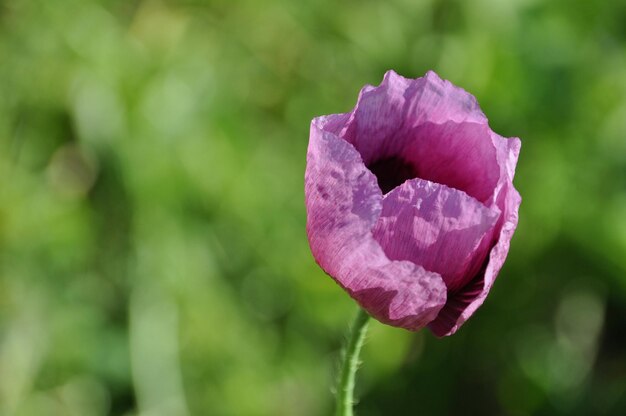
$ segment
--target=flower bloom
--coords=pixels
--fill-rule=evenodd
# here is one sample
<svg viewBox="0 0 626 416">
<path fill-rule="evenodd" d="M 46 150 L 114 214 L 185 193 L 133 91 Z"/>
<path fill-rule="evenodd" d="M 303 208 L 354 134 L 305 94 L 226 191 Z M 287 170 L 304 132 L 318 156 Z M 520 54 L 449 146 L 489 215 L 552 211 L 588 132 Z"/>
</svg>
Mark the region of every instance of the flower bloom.
<svg viewBox="0 0 626 416">
<path fill-rule="evenodd" d="M 378 87 L 366 86 L 361 90 L 357 104 L 351 112 L 318 117 L 311 124 L 305 179 L 305 195 L 307 214 L 307 233 L 312 253 L 318 264 L 371 315 L 383 323 L 415 331 L 427 325 L 436 336 L 452 335 L 468 319 L 484 301 L 505 260 L 518 219 L 518 210 L 521 199 L 512 182 L 521 144 L 518 138 L 504 138 L 493 132 L 473 96 L 430 72 L 418 79 L 407 79 L 389 70 Z"/>
</svg>

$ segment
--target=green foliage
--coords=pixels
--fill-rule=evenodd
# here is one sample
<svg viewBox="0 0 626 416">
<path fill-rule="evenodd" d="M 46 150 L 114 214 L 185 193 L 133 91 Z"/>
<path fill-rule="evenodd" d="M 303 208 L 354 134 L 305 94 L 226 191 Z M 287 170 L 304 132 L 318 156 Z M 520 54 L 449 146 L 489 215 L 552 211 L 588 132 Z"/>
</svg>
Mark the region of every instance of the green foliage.
<svg viewBox="0 0 626 416">
<path fill-rule="evenodd" d="M 431 69 L 475 94 L 497 133 L 522 137 L 523 145 L 515 183 L 524 199 L 509 259 L 485 306 L 452 338 L 437 340 L 427 332 L 413 334 L 372 322 L 357 390 L 359 414 L 602 415 L 626 413 L 626 101 L 626 5 L 622 2 L 510 0 L 448 1 L 187 1 L 9 0 L 0 3 L 0 285 L 0 415 L 320 415 L 332 412 L 331 392 L 341 340 L 356 306 L 313 262 L 304 233 L 303 176 L 310 118 L 350 110 L 362 84 L 378 84 L 387 68 L 414 78 Z"/>
</svg>

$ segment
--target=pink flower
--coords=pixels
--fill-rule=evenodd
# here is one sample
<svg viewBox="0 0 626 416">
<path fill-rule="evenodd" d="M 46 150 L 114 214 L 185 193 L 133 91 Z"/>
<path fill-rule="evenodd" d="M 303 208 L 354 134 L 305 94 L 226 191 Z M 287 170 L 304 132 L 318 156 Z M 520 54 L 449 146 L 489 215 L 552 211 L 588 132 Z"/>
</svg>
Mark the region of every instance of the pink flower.
<svg viewBox="0 0 626 416">
<path fill-rule="evenodd" d="M 315 118 L 311 124 L 305 179 L 305 194 L 307 213 L 307 232 L 311 249 L 317 263 L 371 315 L 383 323 L 415 331 L 426 326 L 438 336 L 452 335 L 471 316 L 484 301 L 505 260 L 518 219 L 518 210 L 521 199 L 512 182 L 521 144 L 518 138 L 506 139 L 493 132 L 473 96 L 430 72 L 418 79 L 407 79 L 389 70 L 379 87 L 366 86 L 361 90 L 357 104 L 351 112 Z"/>
</svg>

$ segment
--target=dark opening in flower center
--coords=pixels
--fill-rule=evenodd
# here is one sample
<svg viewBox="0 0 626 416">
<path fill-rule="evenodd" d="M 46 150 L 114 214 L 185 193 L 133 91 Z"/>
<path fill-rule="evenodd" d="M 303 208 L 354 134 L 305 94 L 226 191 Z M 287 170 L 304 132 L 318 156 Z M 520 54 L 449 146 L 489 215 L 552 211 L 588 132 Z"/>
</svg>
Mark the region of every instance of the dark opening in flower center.
<svg viewBox="0 0 626 416">
<path fill-rule="evenodd" d="M 389 158 L 382 159 L 368 165 L 368 167 L 372 173 L 376 176 L 379 186 L 383 193 L 386 194 L 399 185 L 405 182 L 406 180 L 415 178 L 417 175 L 415 168 L 409 163 L 398 157 L 391 157 Z"/>
</svg>

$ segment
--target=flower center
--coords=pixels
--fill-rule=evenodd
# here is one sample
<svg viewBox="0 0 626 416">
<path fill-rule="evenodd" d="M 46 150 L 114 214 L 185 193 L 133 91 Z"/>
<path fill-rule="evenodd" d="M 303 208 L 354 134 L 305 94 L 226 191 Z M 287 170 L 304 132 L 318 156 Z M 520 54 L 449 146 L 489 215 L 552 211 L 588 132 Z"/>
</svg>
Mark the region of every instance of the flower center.
<svg viewBox="0 0 626 416">
<path fill-rule="evenodd" d="M 368 165 L 368 169 L 376 176 L 379 186 L 383 193 L 386 194 L 409 179 L 417 177 L 416 170 L 413 165 L 398 157 L 394 156 L 387 158 L 378 160 Z"/>
</svg>

